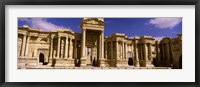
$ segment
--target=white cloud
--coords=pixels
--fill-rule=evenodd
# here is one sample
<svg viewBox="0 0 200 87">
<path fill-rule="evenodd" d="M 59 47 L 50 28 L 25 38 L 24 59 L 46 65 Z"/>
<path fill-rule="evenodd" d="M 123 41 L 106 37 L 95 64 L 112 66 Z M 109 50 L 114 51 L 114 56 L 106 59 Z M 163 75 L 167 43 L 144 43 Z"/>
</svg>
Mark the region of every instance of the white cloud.
<svg viewBox="0 0 200 87">
<path fill-rule="evenodd" d="M 171 28 L 169 29 L 171 29 L 177 25 L 181 22 L 181 18 L 153 18 L 155 19 L 151 19 L 149 22 L 149 24 L 152 24 L 156 26 L 154 27 L 157 27 L 161 29 Z"/>
<path fill-rule="evenodd" d="M 159 37 L 154 37 L 155 40 L 161 40 L 165 37 L 161 36 Z"/>
<path fill-rule="evenodd" d="M 30 19 L 26 18 L 19 18 L 20 21 L 24 21 L 30 24 L 29 26 L 33 28 L 37 28 L 42 30 L 43 31 L 50 31 L 59 29 L 64 28 L 66 27 L 56 25 L 51 23 L 52 22 L 48 22 L 47 19 L 41 18 L 34 18 Z"/>
</svg>

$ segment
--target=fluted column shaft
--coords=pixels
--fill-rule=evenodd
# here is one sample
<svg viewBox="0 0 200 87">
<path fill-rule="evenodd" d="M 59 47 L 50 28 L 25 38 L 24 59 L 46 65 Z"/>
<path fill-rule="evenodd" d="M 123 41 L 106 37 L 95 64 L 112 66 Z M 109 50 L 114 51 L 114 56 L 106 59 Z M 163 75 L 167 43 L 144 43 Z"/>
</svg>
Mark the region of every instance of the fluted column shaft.
<svg viewBox="0 0 200 87">
<path fill-rule="evenodd" d="M 101 52 L 102 50 L 101 55 L 102 59 L 104 59 L 104 31 L 102 31 L 101 36 L 101 43 L 102 47 L 101 45 Z"/>
<path fill-rule="evenodd" d="M 111 41 L 111 58 L 113 58 L 113 41 Z"/>
<path fill-rule="evenodd" d="M 143 50 L 144 54 L 144 60 L 148 60 L 147 55 L 146 43 L 143 43 L 143 47 L 144 51 Z"/>
<path fill-rule="evenodd" d="M 124 53 L 125 54 L 124 44 L 125 44 L 123 40 L 122 42 L 122 58 L 120 59 L 125 59 Z"/>
<path fill-rule="evenodd" d="M 127 43 L 125 43 L 125 55 L 124 53 L 125 59 L 129 59 L 127 58 L 128 56 L 127 57 L 128 50 Z"/>
<path fill-rule="evenodd" d="M 73 55 L 74 53 L 74 58 L 77 58 L 77 40 L 75 40 L 74 50 Z"/>
<path fill-rule="evenodd" d="M 108 47 L 107 41 L 106 40 L 105 45 L 104 54 L 106 60 L 107 58 L 107 49 L 108 51 L 107 45 Z"/>
<path fill-rule="evenodd" d="M 86 30 L 84 28 L 82 31 L 83 36 L 82 34 L 82 40 L 81 53 L 81 57 L 84 58 L 85 56 L 85 42 Z"/>
<path fill-rule="evenodd" d="M 27 37 L 26 50 L 25 55 L 27 59 L 28 56 L 28 51 L 29 45 L 29 41 L 31 37 L 29 36 Z"/>
<path fill-rule="evenodd" d="M 138 52 L 138 48 L 136 40 L 134 46 L 135 46 L 134 49 L 135 56 L 136 62 L 136 66 L 139 67 L 139 63 Z"/>
<path fill-rule="evenodd" d="M 66 36 L 65 43 L 65 58 L 68 58 L 68 36 Z"/>
<path fill-rule="evenodd" d="M 140 47 L 140 54 L 141 60 L 144 60 L 144 58 L 143 55 L 144 57 L 143 53 L 144 55 L 143 44 L 141 42 Z"/>
<path fill-rule="evenodd" d="M 53 41 L 54 37 L 52 36 L 51 35 L 51 39 L 50 44 L 51 42 L 50 51 L 50 59 L 52 59 L 53 51 Z"/>
<path fill-rule="evenodd" d="M 23 37 L 22 48 L 21 56 L 24 57 L 25 45 L 26 39 L 26 35 L 24 33 Z"/>
<path fill-rule="evenodd" d="M 101 46 L 102 47 L 101 39 L 102 41 L 101 36 L 103 34 L 100 34 L 99 37 L 99 57 L 101 60 L 102 56 L 101 51 L 102 53 L 101 49 L 102 50 Z"/>
<path fill-rule="evenodd" d="M 58 40 L 57 53 L 57 58 L 60 58 L 60 38 L 62 37 L 58 36 Z"/>
<path fill-rule="evenodd" d="M 119 56 L 118 51 L 118 41 L 116 41 L 116 59 L 119 59 L 119 57 L 118 54 Z"/>
<path fill-rule="evenodd" d="M 71 60 L 73 52 L 73 48 L 72 39 L 70 37 L 70 41 L 69 50 L 69 57 Z"/>
<path fill-rule="evenodd" d="M 149 48 L 148 52 L 149 50 L 148 54 L 149 52 L 149 60 L 153 61 L 152 60 L 152 50 L 151 43 L 150 43 L 148 48 Z"/>
</svg>

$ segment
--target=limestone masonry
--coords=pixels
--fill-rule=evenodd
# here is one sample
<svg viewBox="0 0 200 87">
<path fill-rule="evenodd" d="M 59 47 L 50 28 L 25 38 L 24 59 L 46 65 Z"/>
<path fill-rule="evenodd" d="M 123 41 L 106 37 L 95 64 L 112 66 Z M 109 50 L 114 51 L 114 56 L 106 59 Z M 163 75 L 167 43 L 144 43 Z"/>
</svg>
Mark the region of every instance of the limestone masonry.
<svg viewBox="0 0 200 87">
<path fill-rule="evenodd" d="M 40 29 L 35 29 L 25 25 L 21 27 L 18 27 L 18 69 L 29 67 L 35 68 L 39 66 L 52 67 L 84 67 L 88 66 L 99 67 L 126 67 L 130 66 L 135 67 L 169 67 L 181 69 L 182 67 L 182 34 L 178 34 L 178 38 L 171 38 L 167 37 L 160 40 L 156 40 L 151 36 L 132 37 L 128 37 L 124 34 L 120 33 L 116 33 L 110 36 L 104 36 L 104 18 L 83 18 L 81 23 L 82 33 L 76 33 L 68 29 L 60 29 L 53 31 L 48 32 L 40 31 Z"/>
</svg>

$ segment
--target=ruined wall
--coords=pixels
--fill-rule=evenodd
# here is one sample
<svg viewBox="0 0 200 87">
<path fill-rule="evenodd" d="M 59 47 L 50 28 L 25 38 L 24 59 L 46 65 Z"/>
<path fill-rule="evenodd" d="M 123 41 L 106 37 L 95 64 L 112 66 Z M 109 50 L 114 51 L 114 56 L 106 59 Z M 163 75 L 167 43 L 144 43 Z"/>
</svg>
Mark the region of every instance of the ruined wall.
<svg viewBox="0 0 200 87">
<path fill-rule="evenodd" d="M 182 42 L 181 37 L 176 38 L 172 39 L 171 39 L 170 43 L 171 49 L 171 62 L 173 66 L 173 68 L 182 68 Z"/>
<path fill-rule="evenodd" d="M 177 38 L 165 38 L 160 41 L 157 41 L 155 45 L 156 45 L 157 49 L 156 47 L 156 59 L 154 60 L 155 64 L 155 66 L 160 67 L 167 67 L 178 68 L 178 69 L 182 68 L 182 35 L 180 34 L 179 33 Z"/>
</svg>

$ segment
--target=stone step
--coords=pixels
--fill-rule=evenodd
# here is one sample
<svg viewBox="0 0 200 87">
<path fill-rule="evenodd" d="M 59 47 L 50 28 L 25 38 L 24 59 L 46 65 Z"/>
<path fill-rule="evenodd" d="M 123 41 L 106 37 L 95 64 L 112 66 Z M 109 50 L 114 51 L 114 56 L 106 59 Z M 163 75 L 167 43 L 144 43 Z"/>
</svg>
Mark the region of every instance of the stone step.
<svg viewBox="0 0 200 87">
<path fill-rule="evenodd" d="M 36 67 L 31 66 L 27 66 L 24 68 L 29 69 L 173 69 L 170 67 L 132 67 L 134 66 L 126 67 L 94 67 L 90 66 L 82 67 L 68 67 L 60 66 L 52 67 L 49 65 L 40 65 Z"/>
</svg>

